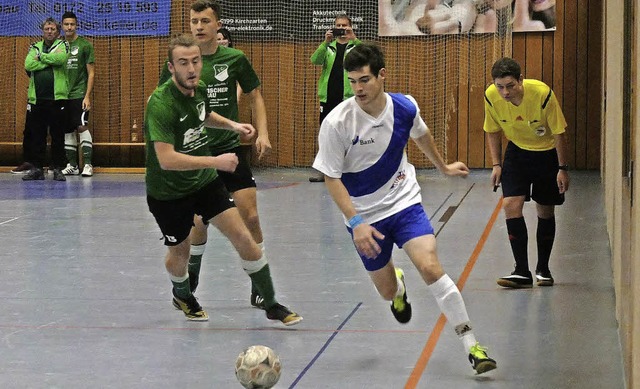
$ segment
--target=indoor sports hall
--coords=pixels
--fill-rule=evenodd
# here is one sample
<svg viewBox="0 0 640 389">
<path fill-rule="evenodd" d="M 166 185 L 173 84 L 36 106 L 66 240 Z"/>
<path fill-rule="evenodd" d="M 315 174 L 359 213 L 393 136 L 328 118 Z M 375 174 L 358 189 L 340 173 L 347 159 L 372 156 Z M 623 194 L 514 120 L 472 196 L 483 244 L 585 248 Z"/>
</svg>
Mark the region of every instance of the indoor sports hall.
<svg viewBox="0 0 640 389">
<path fill-rule="evenodd" d="M 265 345 L 275 350 L 283 366 L 277 388 L 640 388 L 640 292 L 638 186 L 633 173 L 640 154 L 638 83 L 639 5 L 636 0 L 549 0 L 554 18 L 537 21 L 534 2 L 515 0 L 404 1 L 370 0 L 219 1 L 223 11 L 221 22 L 233 35 L 235 48 L 244 51 L 260 79 L 273 149 L 263 158 L 251 157 L 264 240 L 278 300 L 305 318 L 295 326 L 286 327 L 250 305 L 250 284 L 234 248 L 215 228 L 210 228 L 196 297 L 210 317 L 206 322 L 188 321 L 172 304 L 171 282 L 165 269 L 163 236 L 148 208 L 145 181 L 145 103 L 157 85 L 171 35 L 190 31 L 190 0 L 158 1 L 8 1 L 0 2 L 0 44 L 7 68 L 0 77 L 0 289 L 5 306 L 0 317 L 0 388 L 241 388 L 234 373 L 235 357 L 250 345 Z M 385 90 L 413 95 L 445 161 L 462 161 L 472 170 L 467 178 L 447 177 L 438 172 L 414 144 L 406 148 L 422 191 L 422 203 L 434 229 L 441 263 L 462 294 L 477 339 L 497 363 L 497 369 L 476 375 L 455 333 L 404 251 L 394 248 L 393 262 L 404 270 L 407 292 L 414 314 L 409 324 L 399 324 L 373 285 L 359 259 L 340 212 L 324 184 L 308 180 L 318 173 L 311 167 L 318 148 L 318 78 L 321 70 L 309 61 L 338 14 L 349 14 L 357 38 L 379 44 L 386 57 Z M 555 285 L 512 290 L 498 286 L 496 280 L 513 270 L 513 257 L 506 227 L 501 189 L 491 186 L 492 161 L 484 131 L 484 90 L 492 83 L 491 64 L 505 55 L 520 62 L 525 78 L 539 79 L 553 88 L 567 120 L 570 187 L 564 205 L 556 208 L 557 229 L 550 263 Z M 95 82 L 88 126 L 93 136 L 93 176 L 67 175 L 64 183 L 44 169 L 45 180 L 25 181 L 11 171 L 24 162 L 23 143 L 30 76 L 23 65 L 31 44 L 44 38 L 39 25 L 49 17 L 59 19 L 66 10 L 78 15 L 78 32 L 95 46 Z M 523 209 L 529 232 L 529 264 L 536 263 L 535 204 L 527 203 Z M 470 9 L 474 19 L 438 33 L 432 18 L 459 20 L 455 10 Z M 256 115 L 244 95 L 240 98 L 240 121 L 253 122 Z"/>
</svg>

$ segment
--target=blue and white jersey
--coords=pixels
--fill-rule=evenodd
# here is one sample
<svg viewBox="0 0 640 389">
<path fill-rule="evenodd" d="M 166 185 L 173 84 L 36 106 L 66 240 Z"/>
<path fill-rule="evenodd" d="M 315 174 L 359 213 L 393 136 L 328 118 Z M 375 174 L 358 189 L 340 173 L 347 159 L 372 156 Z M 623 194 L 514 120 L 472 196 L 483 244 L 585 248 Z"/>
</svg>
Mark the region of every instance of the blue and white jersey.
<svg viewBox="0 0 640 389">
<path fill-rule="evenodd" d="M 419 108 L 413 97 L 406 95 L 385 93 L 387 101 L 384 111 L 375 119 L 359 107 L 354 97 L 349 98 L 332 110 L 322 123 L 319 134 L 319 151 L 312 166 L 329 177 L 340 178 L 348 191 L 356 211 L 370 224 L 390 216 L 412 205 L 422 201 L 420 189 L 416 179 L 414 166 L 408 162 L 405 150 L 409 137 L 418 138 L 428 133 L 427 126 L 420 116 Z"/>
</svg>

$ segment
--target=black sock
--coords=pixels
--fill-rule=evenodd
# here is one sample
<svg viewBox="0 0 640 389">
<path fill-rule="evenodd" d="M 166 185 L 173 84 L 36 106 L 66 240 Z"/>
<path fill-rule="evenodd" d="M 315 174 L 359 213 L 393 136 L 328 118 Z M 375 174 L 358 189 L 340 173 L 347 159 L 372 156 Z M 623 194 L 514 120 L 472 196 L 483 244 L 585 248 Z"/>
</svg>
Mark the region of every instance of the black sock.
<svg viewBox="0 0 640 389">
<path fill-rule="evenodd" d="M 517 274 L 525 275 L 529 274 L 527 249 L 528 245 L 528 236 L 527 229 L 524 217 L 506 219 L 507 230 L 509 239 L 516 264 L 515 270 Z"/>
<path fill-rule="evenodd" d="M 554 241 L 556 228 L 555 217 L 547 219 L 538 218 L 537 233 L 538 262 L 536 267 L 536 271 L 549 271 L 549 261 Z"/>
</svg>

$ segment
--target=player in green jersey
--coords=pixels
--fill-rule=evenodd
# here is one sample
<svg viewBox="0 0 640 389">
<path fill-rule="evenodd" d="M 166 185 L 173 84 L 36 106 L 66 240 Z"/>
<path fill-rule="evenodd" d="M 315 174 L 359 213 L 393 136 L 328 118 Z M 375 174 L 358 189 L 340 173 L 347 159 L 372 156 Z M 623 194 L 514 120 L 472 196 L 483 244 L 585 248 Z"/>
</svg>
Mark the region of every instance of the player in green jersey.
<svg viewBox="0 0 640 389">
<path fill-rule="evenodd" d="M 65 40 L 69 43 L 70 53 L 66 66 L 69 83 L 69 96 L 66 105 L 66 114 L 69 120 L 65 136 L 65 147 L 68 164 L 62 171 L 65 175 L 74 175 L 81 174 L 78 165 L 78 142 L 76 131 L 78 132 L 83 159 L 82 176 L 89 177 L 93 175 L 92 160 L 92 137 L 87 125 L 91 106 L 90 98 L 94 83 L 94 49 L 91 43 L 84 38 L 77 35 L 77 16 L 72 12 L 65 12 L 62 17 L 62 26 L 65 36 Z"/>
<path fill-rule="evenodd" d="M 303 318 L 277 302 L 268 266 L 261 249 L 254 240 L 217 172 L 232 172 L 238 167 L 238 157 L 233 153 L 223 153 L 213 157 L 208 147 L 213 127 L 218 131 L 230 131 L 252 137 L 256 130 L 249 124 L 240 124 L 213 112 L 205 84 L 199 80 L 203 64 L 200 49 L 195 39 L 188 34 L 172 39 L 169 49 L 168 69 L 173 76 L 156 89 L 149 99 L 145 113 L 146 165 L 147 202 L 162 232 L 168 249 L 165 265 L 173 284 L 173 303 L 176 308 L 181 309 L 189 320 L 201 321 L 208 320 L 208 316 L 194 297 L 190 282 L 189 260 L 190 240 L 189 235 L 195 214 L 217 227 L 233 244 L 241 258 L 242 265 L 256 286 L 261 296 L 271 303 L 266 311 L 267 318 L 280 321 L 286 325 L 298 324 Z"/>
<path fill-rule="evenodd" d="M 197 0 L 191 5 L 190 16 L 191 31 L 201 47 L 203 56 L 203 70 L 201 78 L 207 86 L 207 95 L 214 111 L 232 120 L 238 120 L 237 88 L 240 87 L 250 102 L 257 132 L 255 143 L 259 159 L 271 149 L 267 128 L 266 111 L 263 98 L 259 89 L 260 81 L 249 61 L 242 51 L 219 45 L 217 39 L 217 32 L 221 25 L 221 6 L 214 0 Z M 241 145 L 239 135 L 221 131 L 214 131 L 210 144 L 213 155 L 228 152 L 237 153 L 240 163 L 234 173 L 221 172 L 221 177 L 227 189 L 231 193 L 243 219 L 254 239 L 264 251 L 264 240 L 258 214 L 256 184 L 251 170 L 249 150 Z M 207 239 L 207 228 L 198 217 L 191 235 L 192 242 L 190 271 L 194 290 L 197 285 L 201 262 Z M 251 304 L 259 308 L 265 308 L 264 296 L 260 295 L 252 283 Z M 166 65 L 160 77 L 161 83 L 170 76 Z"/>
</svg>

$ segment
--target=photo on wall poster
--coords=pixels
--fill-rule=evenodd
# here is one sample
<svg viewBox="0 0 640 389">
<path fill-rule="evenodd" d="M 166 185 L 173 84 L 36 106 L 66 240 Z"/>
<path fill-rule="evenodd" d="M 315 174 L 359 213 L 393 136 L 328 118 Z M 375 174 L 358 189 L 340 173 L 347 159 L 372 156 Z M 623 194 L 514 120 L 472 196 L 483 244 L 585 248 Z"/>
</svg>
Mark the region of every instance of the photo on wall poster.
<svg viewBox="0 0 640 389">
<path fill-rule="evenodd" d="M 379 36 L 458 34 L 477 33 L 493 33 L 504 29 L 510 23 L 514 32 L 537 31 L 552 31 L 556 29 L 556 0 L 378 0 L 379 18 Z"/>
</svg>

